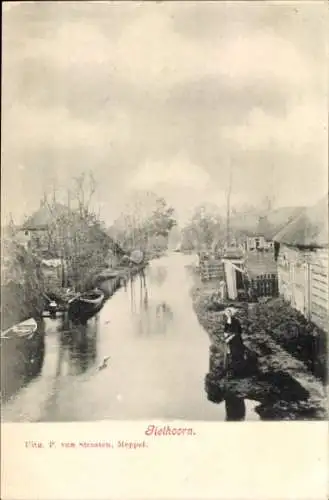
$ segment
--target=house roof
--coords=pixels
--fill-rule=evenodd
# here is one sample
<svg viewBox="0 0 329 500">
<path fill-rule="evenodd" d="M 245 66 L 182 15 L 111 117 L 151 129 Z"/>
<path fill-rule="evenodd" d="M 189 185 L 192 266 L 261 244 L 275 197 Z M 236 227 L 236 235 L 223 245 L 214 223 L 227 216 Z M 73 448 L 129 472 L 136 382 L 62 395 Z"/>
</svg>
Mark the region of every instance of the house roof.
<svg viewBox="0 0 329 500">
<path fill-rule="evenodd" d="M 292 246 L 308 248 L 319 248 L 328 247 L 328 196 L 326 196 L 313 206 L 305 209 L 274 236 L 274 241 Z"/>
<path fill-rule="evenodd" d="M 21 229 L 25 230 L 29 230 L 44 229 L 52 222 L 54 216 L 58 217 L 59 216 L 67 212 L 67 207 L 58 203 L 57 203 L 50 209 L 47 204 L 42 204 L 39 209 L 30 216 L 25 222 L 22 226 Z"/>
<path fill-rule="evenodd" d="M 224 251 L 223 258 L 226 259 L 240 259 L 244 257 L 244 254 L 242 250 L 238 248 L 234 247 L 229 247 Z"/>
<path fill-rule="evenodd" d="M 287 223 L 298 215 L 303 211 L 304 207 L 281 207 L 269 212 L 257 212 L 241 214 L 232 219 L 232 228 L 247 236 L 264 236 L 267 240 L 271 240 Z M 261 223 L 260 221 L 263 216 L 264 218 Z"/>
</svg>

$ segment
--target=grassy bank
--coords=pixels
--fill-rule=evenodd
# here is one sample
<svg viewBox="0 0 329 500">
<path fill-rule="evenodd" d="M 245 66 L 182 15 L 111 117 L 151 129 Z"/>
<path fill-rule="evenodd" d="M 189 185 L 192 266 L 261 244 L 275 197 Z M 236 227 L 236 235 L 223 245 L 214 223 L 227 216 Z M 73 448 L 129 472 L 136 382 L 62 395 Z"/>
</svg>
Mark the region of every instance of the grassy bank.
<svg viewBox="0 0 329 500">
<path fill-rule="evenodd" d="M 259 330 L 263 331 L 288 352 L 293 356 L 304 363 L 308 370 L 323 382 L 327 383 L 328 370 L 327 369 L 327 334 L 305 319 L 302 314 L 292 308 L 281 299 L 275 299 L 266 304 L 259 304 L 255 306 L 254 315 Z M 247 326 L 252 335 L 254 326 L 251 321 Z"/>
<path fill-rule="evenodd" d="M 213 344 L 210 354 L 210 369 L 205 381 L 206 389 L 210 400 L 218 403 L 232 395 L 243 398 L 259 401 L 260 405 L 256 410 L 263 419 L 277 420 L 312 419 L 323 419 L 326 415 L 326 404 L 324 388 L 322 384 L 324 367 L 318 370 L 316 379 L 314 367 L 322 363 L 325 357 L 324 351 L 319 354 L 318 340 L 314 343 L 311 353 L 309 347 L 309 336 L 314 337 L 314 327 L 308 326 L 298 336 L 296 327 L 292 336 L 290 326 L 291 322 L 289 318 L 293 318 L 296 326 L 296 313 L 279 299 L 265 304 L 240 304 L 237 314 L 241 322 L 246 353 L 245 365 L 241 373 L 233 375 L 225 369 L 223 347 L 221 340 L 222 328 L 221 312 L 212 310 L 214 290 L 209 283 L 204 287 L 199 283 L 191 290 L 194 309 L 200 323 L 208 334 Z"/>
<path fill-rule="evenodd" d="M 44 304 L 44 299 L 42 294 L 44 290 L 43 278 L 39 260 L 32 253 L 28 253 L 25 249 L 9 240 L 4 240 L 2 251 L 2 271 L 1 294 L 1 331 L 5 330 L 15 324 L 32 317 L 37 318 L 41 317 Z"/>
</svg>

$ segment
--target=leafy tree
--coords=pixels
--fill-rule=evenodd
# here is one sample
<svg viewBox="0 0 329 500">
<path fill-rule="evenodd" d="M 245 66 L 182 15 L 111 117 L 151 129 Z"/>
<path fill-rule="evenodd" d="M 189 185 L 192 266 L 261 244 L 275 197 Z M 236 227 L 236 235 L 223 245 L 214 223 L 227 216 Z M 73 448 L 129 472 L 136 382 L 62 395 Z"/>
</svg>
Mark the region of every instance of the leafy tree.
<svg viewBox="0 0 329 500">
<path fill-rule="evenodd" d="M 150 218 L 146 222 L 146 227 L 149 235 L 162 236 L 167 238 L 171 229 L 177 224 L 174 214 L 174 208 L 167 205 L 166 201 L 162 198 L 158 198 L 156 201 L 156 206 Z"/>
<path fill-rule="evenodd" d="M 174 208 L 169 206 L 164 198 L 158 197 L 153 192 L 142 192 L 126 206 L 125 210 L 119 218 L 115 221 L 113 229 L 121 244 L 128 249 L 133 249 L 137 247 L 147 250 L 150 247 L 154 247 L 156 241 L 162 248 L 168 244 L 164 245 L 164 240 L 167 242 L 170 230 L 176 225 L 175 213 Z"/>
<path fill-rule="evenodd" d="M 194 245 L 198 247 L 203 246 L 210 248 L 216 240 L 220 237 L 223 230 L 223 226 L 222 219 L 219 214 L 203 205 L 197 207 L 189 223 L 184 230 L 184 238 L 190 242 L 190 246 L 192 241 Z"/>
</svg>

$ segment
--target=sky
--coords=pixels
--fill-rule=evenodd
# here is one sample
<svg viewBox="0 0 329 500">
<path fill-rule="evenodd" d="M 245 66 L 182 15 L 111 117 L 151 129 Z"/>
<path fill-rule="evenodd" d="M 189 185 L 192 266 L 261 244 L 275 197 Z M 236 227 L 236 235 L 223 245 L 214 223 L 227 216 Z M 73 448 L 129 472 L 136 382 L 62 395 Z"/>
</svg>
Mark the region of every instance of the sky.
<svg viewBox="0 0 329 500">
<path fill-rule="evenodd" d="M 136 2 L 44 2 L 5 3 L 3 9 L 2 156 L 2 214 L 11 212 L 17 221 L 37 207 L 42 193 L 53 185 L 66 186 L 75 175 L 92 169 L 97 183 L 97 203 L 107 224 L 118 216 L 127 200 L 135 190 L 153 190 L 173 204 L 182 221 L 187 218 L 194 206 L 204 201 L 224 205 L 230 168 L 233 170 L 232 204 L 257 203 L 267 195 L 273 196 L 278 206 L 311 204 L 327 191 L 328 19 L 326 2 L 158 2 Z"/>
</svg>

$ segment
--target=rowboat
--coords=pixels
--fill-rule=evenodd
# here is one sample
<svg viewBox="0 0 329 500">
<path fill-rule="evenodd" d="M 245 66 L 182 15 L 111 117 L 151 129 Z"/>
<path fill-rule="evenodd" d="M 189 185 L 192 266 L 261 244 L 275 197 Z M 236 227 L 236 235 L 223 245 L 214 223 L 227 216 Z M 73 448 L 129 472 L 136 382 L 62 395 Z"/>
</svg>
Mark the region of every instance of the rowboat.
<svg viewBox="0 0 329 500">
<path fill-rule="evenodd" d="M 32 337 L 37 330 L 38 326 L 36 321 L 32 318 L 30 318 L 9 328 L 1 333 L 1 339 L 20 338 L 24 338 L 28 339 Z"/>
<path fill-rule="evenodd" d="M 42 369 L 45 351 L 45 335 L 44 324 L 41 320 L 30 318 L 19 323 L 13 325 L 9 328 L 1 332 L 1 353 L 2 361 L 1 372 L 3 375 L 2 379 L 3 393 L 5 400 L 18 390 L 25 382 L 39 375 Z"/>
<path fill-rule="evenodd" d="M 95 289 L 95 290 L 90 291 L 79 294 L 73 298 L 69 300 L 68 309 L 68 313 L 69 319 L 75 323 L 85 323 L 98 312 L 100 311 L 103 305 L 105 297 L 104 293 L 100 290 Z"/>
</svg>

